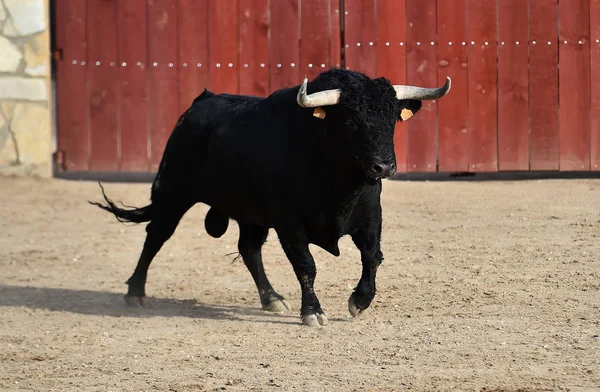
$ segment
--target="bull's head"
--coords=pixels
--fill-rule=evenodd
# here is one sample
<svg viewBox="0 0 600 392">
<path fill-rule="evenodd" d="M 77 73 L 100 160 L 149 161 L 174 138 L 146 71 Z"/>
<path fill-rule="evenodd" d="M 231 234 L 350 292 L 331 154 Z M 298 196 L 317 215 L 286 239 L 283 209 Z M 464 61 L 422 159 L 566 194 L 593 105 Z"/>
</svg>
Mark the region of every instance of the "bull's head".
<svg viewBox="0 0 600 392">
<path fill-rule="evenodd" d="M 336 137 L 348 142 L 343 144 L 348 147 L 363 173 L 373 182 L 381 178 L 392 177 L 396 172 L 393 138 L 396 121 L 405 121 L 412 117 L 421 107 L 421 100 L 434 100 L 443 97 L 450 91 L 451 81 L 448 76 L 445 84 L 438 88 L 429 88 L 401 85 L 393 85 L 385 78 L 371 79 L 360 73 L 335 69 L 321 74 L 311 83 L 318 91 L 308 94 L 308 79 L 305 78 L 299 89 L 297 96 L 298 105 L 305 108 L 320 108 L 328 105 L 327 118 L 330 127 L 340 131 Z M 342 88 L 326 88 L 332 85 L 342 86 Z"/>
</svg>

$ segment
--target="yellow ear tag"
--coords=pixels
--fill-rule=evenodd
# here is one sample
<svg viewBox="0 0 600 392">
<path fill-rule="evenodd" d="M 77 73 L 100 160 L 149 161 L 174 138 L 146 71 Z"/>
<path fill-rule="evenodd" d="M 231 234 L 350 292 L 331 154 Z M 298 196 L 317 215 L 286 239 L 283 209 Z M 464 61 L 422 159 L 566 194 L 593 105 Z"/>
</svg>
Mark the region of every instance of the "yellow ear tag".
<svg viewBox="0 0 600 392">
<path fill-rule="evenodd" d="M 326 115 L 326 114 L 325 110 L 321 107 L 316 107 L 313 113 L 313 116 L 318 118 L 320 119 L 324 119 Z"/>
<path fill-rule="evenodd" d="M 401 112 L 401 117 L 403 121 L 405 121 L 411 118 L 414 114 L 411 110 L 404 108 Z"/>
</svg>

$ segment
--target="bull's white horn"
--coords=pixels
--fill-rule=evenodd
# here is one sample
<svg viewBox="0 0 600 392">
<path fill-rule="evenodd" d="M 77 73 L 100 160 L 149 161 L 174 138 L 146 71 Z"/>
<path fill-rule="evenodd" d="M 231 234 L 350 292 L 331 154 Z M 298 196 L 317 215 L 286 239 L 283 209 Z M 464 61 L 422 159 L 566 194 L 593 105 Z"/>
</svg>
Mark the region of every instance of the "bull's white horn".
<svg viewBox="0 0 600 392">
<path fill-rule="evenodd" d="M 438 88 L 426 88 L 413 86 L 399 85 L 395 85 L 393 86 L 396 92 L 396 98 L 399 100 L 405 100 L 409 99 L 414 100 L 433 100 L 438 99 L 446 95 L 450 91 L 451 87 L 451 80 L 448 76 L 444 85 Z"/>
<path fill-rule="evenodd" d="M 297 95 L 297 103 L 302 107 L 307 108 L 311 108 L 323 106 L 329 106 L 338 104 L 341 93 L 341 89 L 336 89 L 328 90 L 317 92 L 311 94 L 307 94 L 307 89 L 308 79 L 309 78 L 305 77 L 301 85 Z"/>
</svg>

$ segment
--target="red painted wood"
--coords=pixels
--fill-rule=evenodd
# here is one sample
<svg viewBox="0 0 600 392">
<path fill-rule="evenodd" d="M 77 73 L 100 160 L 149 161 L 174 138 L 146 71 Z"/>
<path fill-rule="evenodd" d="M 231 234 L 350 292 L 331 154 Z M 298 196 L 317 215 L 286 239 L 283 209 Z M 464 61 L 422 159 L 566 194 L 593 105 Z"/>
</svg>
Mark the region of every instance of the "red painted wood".
<svg viewBox="0 0 600 392">
<path fill-rule="evenodd" d="M 346 66 L 353 70 L 363 73 L 372 78 L 377 77 L 377 60 L 376 56 L 377 52 L 375 45 L 377 40 L 376 11 L 373 0 L 345 0 L 345 20 L 346 62 Z"/>
<path fill-rule="evenodd" d="M 309 80 L 313 79 L 321 72 L 331 67 L 330 50 L 331 34 L 330 27 L 330 14 L 331 0 L 306 0 L 300 2 L 301 8 L 301 20 L 300 65 L 301 77 L 308 76 Z"/>
<path fill-rule="evenodd" d="M 89 169 L 88 163 L 89 153 L 89 139 L 87 95 L 87 67 L 81 64 L 82 61 L 87 62 L 86 39 L 72 39 L 72 37 L 86 37 L 86 2 L 79 2 L 59 2 L 56 6 L 56 44 L 58 49 L 62 49 L 63 59 L 57 62 L 56 76 L 57 122 L 57 148 L 64 153 L 64 169 L 68 171 L 85 171 Z"/>
<path fill-rule="evenodd" d="M 350 44 L 355 33 L 362 47 L 349 48 L 348 61 L 373 76 L 386 76 L 394 82 L 430 86 L 442 84 L 447 74 L 454 79 L 450 97 L 426 107 L 406 124 L 398 124 L 395 140 L 399 171 L 435 171 L 436 110 L 439 171 L 552 170 L 597 170 L 600 162 L 600 48 L 600 0 L 576 0 L 558 5 L 558 0 L 529 0 L 529 21 L 524 0 L 497 0 L 492 8 L 487 0 L 428 0 L 416 6 L 403 0 L 347 0 L 346 43 Z M 57 47 L 63 49 L 63 60 L 57 63 L 57 101 L 58 149 L 64 152 L 66 170 L 137 171 L 149 169 L 149 148 L 154 171 L 178 115 L 186 108 L 212 77 L 211 89 L 262 95 L 278 87 L 298 85 L 305 73 L 314 78 L 318 73 L 340 62 L 339 0 L 279 0 L 136 0 L 114 1 L 90 0 L 56 4 Z M 496 41 L 526 41 L 528 29 L 529 46 L 495 46 Z M 257 57 L 266 57 L 264 68 L 250 68 Z M 458 41 L 462 39 L 477 45 L 447 45 L 447 41 Z M 467 51 L 469 56 L 469 69 L 462 68 Z M 529 82 L 526 76 L 527 49 L 529 53 Z M 423 43 L 408 48 L 398 42 Z M 440 40 L 437 51 L 428 42 Z M 468 20 L 462 20 L 468 2 Z M 269 43 L 267 26 L 269 17 L 271 26 Z M 560 38 L 556 29 L 560 14 Z M 499 34 L 496 39 L 496 9 Z M 144 68 L 136 65 L 143 58 Z M 302 22 L 297 8 L 302 7 Z M 562 66 L 558 70 L 559 51 Z M 528 120 L 524 111 L 529 108 Z"/>
<path fill-rule="evenodd" d="M 270 67 L 270 86 L 271 92 L 282 88 L 295 86 L 301 83 L 301 79 L 304 75 L 300 76 L 299 56 L 299 5 L 298 0 L 278 0 L 270 2 L 271 28 L 270 55 L 271 60 Z"/>
<path fill-rule="evenodd" d="M 147 35 L 146 0 L 129 0 L 117 2 L 118 28 L 118 75 L 119 85 L 118 94 L 119 98 L 120 136 L 121 155 L 119 169 L 124 172 L 135 171 L 140 172 L 147 171 L 149 166 L 148 147 L 148 114 L 147 71 Z"/>
<path fill-rule="evenodd" d="M 269 82 L 269 68 L 270 70 L 268 31 L 269 31 L 269 15 L 268 0 L 239 0 L 240 18 L 240 40 L 239 44 L 240 54 L 240 94 L 258 96 L 266 96 L 270 93 Z M 259 64 L 265 64 L 264 68 Z"/>
<path fill-rule="evenodd" d="M 560 171 L 589 170 L 590 158 L 589 144 L 590 140 L 590 85 L 591 81 L 590 68 L 590 50 L 589 37 L 590 15 L 589 0 L 574 0 L 567 2 L 559 2 L 559 27 L 560 39 L 559 56 L 560 60 L 559 79 L 560 109 L 559 115 L 560 135 Z"/>
<path fill-rule="evenodd" d="M 406 59 L 406 31 L 405 27 L 406 15 L 406 0 L 377 0 L 376 18 L 377 24 L 376 29 L 377 33 L 376 44 L 376 75 L 386 77 L 394 84 L 406 84 L 407 80 Z M 406 172 L 407 141 L 406 140 L 406 123 L 397 121 L 394 137 L 394 146 L 398 173 Z"/>
<path fill-rule="evenodd" d="M 179 63 L 177 46 L 178 30 L 177 15 L 178 17 L 177 3 L 170 0 L 149 0 L 149 10 L 148 14 L 149 26 L 149 85 L 150 95 L 149 99 L 150 143 L 150 153 L 151 171 L 157 171 L 167 141 L 180 114 L 178 80 Z"/>
<path fill-rule="evenodd" d="M 524 171 L 529 169 L 529 139 L 528 76 L 528 2 L 520 0 L 498 0 L 498 55 L 498 158 L 500 171 Z"/>
<path fill-rule="evenodd" d="M 531 44 L 529 48 L 529 97 L 534 98 L 529 100 L 530 142 L 529 154 L 530 158 L 530 170 L 535 171 L 559 170 L 559 135 L 558 118 L 559 108 L 558 85 L 558 31 L 557 27 L 558 9 L 557 0 L 529 0 L 529 42 L 536 41 L 536 45 Z"/>
<path fill-rule="evenodd" d="M 592 170 L 600 170 L 600 0 L 591 0 L 590 5 L 590 30 L 591 60 L 591 127 L 590 132 L 591 140 L 590 144 L 591 154 L 590 165 Z"/>
<path fill-rule="evenodd" d="M 209 37 L 210 65 L 209 69 L 210 85 L 211 90 L 217 93 L 230 93 L 235 94 L 239 93 L 239 61 L 238 48 L 239 26 L 238 0 L 210 0 L 210 22 Z"/>
<path fill-rule="evenodd" d="M 473 172 L 493 172 L 498 170 L 497 145 L 497 108 L 496 23 L 496 7 L 490 7 L 489 0 L 469 0 L 467 4 L 468 44 L 468 126 L 469 148 L 469 170 Z"/>
<path fill-rule="evenodd" d="M 178 8 L 179 32 L 179 84 L 180 106 L 179 111 L 182 113 L 189 108 L 194 99 L 202 93 L 204 89 L 208 87 L 209 81 L 208 63 L 209 55 L 208 47 L 209 45 L 208 37 L 209 33 L 209 5 L 208 0 L 179 0 Z"/>
<path fill-rule="evenodd" d="M 91 145 L 90 152 L 90 171 L 117 171 L 119 160 L 119 133 L 118 110 L 120 104 L 117 94 L 117 26 L 115 22 L 117 15 L 115 2 L 109 2 L 102 0 L 88 0 L 87 19 L 88 59 L 89 57 L 88 69 L 90 124 Z"/>
<path fill-rule="evenodd" d="M 331 3 L 330 17 L 331 32 L 330 37 L 331 41 L 330 44 L 330 55 L 331 67 L 341 67 L 341 42 L 340 19 L 340 0 L 334 0 L 329 2 Z"/>
<path fill-rule="evenodd" d="M 438 172 L 469 172 L 468 158 L 467 107 L 468 103 L 467 88 L 467 48 L 461 43 L 466 42 L 467 29 L 466 24 L 466 0 L 445 0 L 437 2 L 437 25 L 439 41 L 438 50 L 438 66 L 437 75 L 438 85 L 443 84 L 449 75 L 452 79 L 452 88 L 448 96 L 438 101 Z"/>
<path fill-rule="evenodd" d="M 436 41 L 436 0 L 423 0 L 418 3 L 408 2 L 406 11 L 407 17 L 407 84 L 425 87 L 437 87 L 437 46 L 430 43 Z M 412 172 L 435 172 L 437 164 L 436 158 L 437 108 L 435 101 L 423 101 L 423 105 L 420 111 L 407 122 L 407 171 Z"/>
</svg>

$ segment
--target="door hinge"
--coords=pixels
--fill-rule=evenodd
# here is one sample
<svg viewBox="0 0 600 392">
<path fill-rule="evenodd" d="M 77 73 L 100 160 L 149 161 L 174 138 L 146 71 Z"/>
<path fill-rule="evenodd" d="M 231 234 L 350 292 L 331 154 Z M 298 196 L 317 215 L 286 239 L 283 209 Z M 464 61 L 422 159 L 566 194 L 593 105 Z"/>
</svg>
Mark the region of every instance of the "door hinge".
<svg viewBox="0 0 600 392">
<path fill-rule="evenodd" d="M 54 160 L 55 168 L 58 172 L 62 172 L 66 171 L 65 153 L 61 150 L 57 150 L 54 154 L 53 159 Z"/>
<path fill-rule="evenodd" d="M 63 58 L 63 50 L 61 49 L 54 49 L 52 52 L 52 59 L 56 61 L 61 61 Z"/>
</svg>

